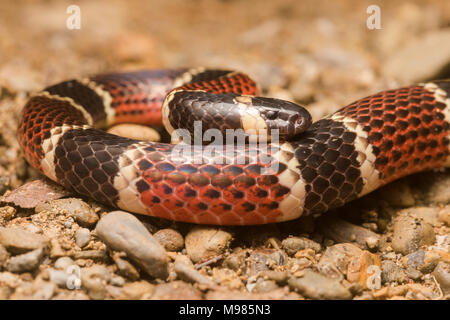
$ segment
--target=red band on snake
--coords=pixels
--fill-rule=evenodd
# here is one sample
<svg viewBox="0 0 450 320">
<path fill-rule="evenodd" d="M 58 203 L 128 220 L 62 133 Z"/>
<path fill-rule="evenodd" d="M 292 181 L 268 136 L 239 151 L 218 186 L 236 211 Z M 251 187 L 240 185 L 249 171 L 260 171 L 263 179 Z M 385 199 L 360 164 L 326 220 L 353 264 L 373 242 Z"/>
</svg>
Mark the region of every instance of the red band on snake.
<svg viewBox="0 0 450 320">
<path fill-rule="evenodd" d="M 417 172 L 450 166 L 450 81 L 442 80 L 386 91 L 361 99 L 314 123 L 304 133 L 308 120 L 306 115 L 287 102 L 254 97 L 257 93 L 256 84 L 244 74 L 220 70 L 177 70 L 145 71 L 101 75 L 58 83 L 31 97 L 24 108 L 18 130 L 19 141 L 28 162 L 51 179 L 79 194 L 90 197 L 100 202 L 132 212 L 180 221 L 203 224 L 236 225 L 262 224 L 290 220 L 305 215 L 322 213 L 366 194 L 396 179 Z M 285 141 L 257 151 L 270 160 L 263 163 L 249 151 L 249 145 L 229 156 L 223 151 L 213 156 L 230 160 L 220 164 L 204 155 L 201 164 L 188 157 L 178 161 L 171 158 L 172 144 L 144 142 L 108 134 L 98 129 L 118 123 L 131 122 L 149 125 L 164 125 L 170 130 L 186 122 L 191 123 L 199 118 L 211 127 L 218 126 L 222 129 L 235 126 L 265 128 L 276 113 L 276 119 L 271 122 L 280 127 Z M 226 115 L 237 112 L 246 105 L 255 107 L 257 113 L 247 119 Z M 261 104 L 269 105 L 270 113 L 258 108 Z M 287 111 L 277 111 L 277 103 L 283 104 Z M 245 158 L 245 162 L 239 165 L 238 158 Z"/>
</svg>

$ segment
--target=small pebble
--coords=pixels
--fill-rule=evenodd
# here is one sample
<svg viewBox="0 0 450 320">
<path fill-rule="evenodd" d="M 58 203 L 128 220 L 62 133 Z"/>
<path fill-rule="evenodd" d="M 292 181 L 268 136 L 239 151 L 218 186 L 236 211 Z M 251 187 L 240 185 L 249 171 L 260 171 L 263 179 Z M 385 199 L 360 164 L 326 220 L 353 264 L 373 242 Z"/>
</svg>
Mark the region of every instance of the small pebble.
<svg viewBox="0 0 450 320">
<path fill-rule="evenodd" d="M 440 262 L 439 263 L 434 270 L 432 274 L 435 278 L 439 284 L 444 295 L 446 295 L 450 294 L 450 263 Z"/>
<path fill-rule="evenodd" d="M 177 231 L 172 229 L 162 229 L 158 231 L 152 236 L 168 251 L 172 251 L 175 252 L 180 251 L 183 249 L 184 245 L 184 239 L 182 235 Z"/>
<path fill-rule="evenodd" d="M 248 272 L 250 276 L 255 275 L 263 271 L 271 269 L 275 269 L 276 267 L 284 265 L 286 261 L 286 257 L 280 250 L 264 248 L 265 249 L 257 249 L 252 252 L 248 260 L 249 264 Z"/>
<path fill-rule="evenodd" d="M 16 273 L 21 273 L 35 270 L 40 264 L 45 254 L 44 248 L 40 248 L 23 254 L 14 256 L 10 258 L 6 268 L 8 271 Z"/>
<path fill-rule="evenodd" d="M 65 228 L 70 229 L 72 226 L 74 222 L 73 218 L 69 217 L 64 223 Z"/>
<path fill-rule="evenodd" d="M 49 279 L 59 287 L 62 288 L 67 288 L 68 283 L 68 279 L 70 275 L 70 274 L 65 271 L 61 270 L 52 269 L 48 269 L 49 275 Z"/>
<path fill-rule="evenodd" d="M 7 286 L 12 288 L 16 288 L 22 281 L 19 276 L 19 275 L 6 271 L 2 272 L 0 272 L 0 283 L 2 283 L 2 286 Z"/>
<path fill-rule="evenodd" d="M 309 298 L 314 299 L 351 299 L 352 295 L 350 291 L 343 286 L 338 280 L 329 278 L 322 275 L 316 272 L 307 269 L 304 272 L 303 276 L 299 278 L 295 277 L 291 277 L 288 281 L 289 286 L 294 290 L 298 291 L 302 295 Z"/>
<path fill-rule="evenodd" d="M 101 265 L 95 265 L 88 268 L 81 269 L 81 282 L 82 286 L 86 289 L 88 294 L 91 299 L 97 300 L 101 300 L 105 298 L 106 294 L 106 290 L 105 286 L 111 279 L 111 275 L 108 269 Z"/>
<path fill-rule="evenodd" d="M 77 230 L 75 236 L 75 241 L 77 245 L 81 248 L 82 248 L 88 244 L 90 240 L 90 230 L 86 228 L 81 228 Z"/>
<path fill-rule="evenodd" d="M 439 254 L 433 251 L 418 250 L 418 251 L 412 253 L 403 258 L 403 263 L 406 268 L 412 268 L 417 270 L 424 274 L 431 273 L 439 262 L 440 258 Z"/>
<path fill-rule="evenodd" d="M 407 213 L 397 216 L 394 223 L 394 227 L 392 243 L 392 247 L 395 252 L 404 254 L 405 255 L 418 250 L 421 246 L 434 244 L 435 238 L 435 233 L 433 227 L 419 218 L 413 216 Z"/>
<path fill-rule="evenodd" d="M 54 266 L 56 269 L 66 271 L 69 267 L 74 265 L 75 263 L 70 257 L 64 256 L 65 257 L 61 257 L 56 260 Z"/>
<path fill-rule="evenodd" d="M 257 281 L 251 292 L 260 293 L 264 293 L 269 292 L 275 290 L 279 288 L 275 281 L 271 280 L 265 280 L 261 281 Z"/>
<path fill-rule="evenodd" d="M 407 274 L 406 273 L 401 267 L 397 266 L 394 262 L 389 260 L 386 260 L 382 262 L 382 271 L 381 278 L 383 283 L 391 283 L 389 282 L 403 283 L 405 282 L 407 278 Z"/>
<path fill-rule="evenodd" d="M 3 206 L 5 207 L 0 207 L 0 217 L 8 221 L 14 218 L 17 212 L 15 208 L 10 206 Z"/>
<path fill-rule="evenodd" d="M 8 228 L 0 227 L 0 244 L 4 246 L 10 253 L 15 254 L 19 254 L 23 253 L 40 248 L 48 247 L 49 243 L 48 238 L 42 235 L 35 234 L 28 231 L 22 228 L 16 227 L 12 227 Z"/>
<path fill-rule="evenodd" d="M 302 250 L 308 248 L 315 250 L 313 251 L 319 252 L 321 248 L 320 244 L 314 241 L 307 238 L 301 237 L 291 237 L 284 239 L 282 242 L 282 247 L 286 250 L 287 254 L 291 256 L 295 254 L 297 251 Z"/>
<path fill-rule="evenodd" d="M 223 264 L 223 266 L 232 270 L 236 271 L 244 267 L 245 266 L 246 252 L 246 251 L 239 248 L 237 249 L 236 249 L 224 259 Z"/>
<path fill-rule="evenodd" d="M 125 282 L 125 279 L 123 277 L 119 276 L 113 276 L 111 280 L 111 284 L 114 286 L 116 286 L 120 287 L 124 286 Z"/>
<path fill-rule="evenodd" d="M 394 260 L 398 257 L 397 256 L 394 252 L 387 252 L 389 253 L 385 253 L 383 256 L 384 259 L 390 260 Z"/>
<path fill-rule="evenodd" d="M 424 275 L 421 272 L 413 268 L 409 267 L 405 270 L 407 277 L 413 280 L 417 280 L 419 279 Z"/>
<path fill-rule="evenodd" d="M 325 251 L 322 255 L 318 263 L 318 268 L 321 273 L 331 278 L 342 279 L 347 273 L 348 266 L 351 260 L 359 256 L 363 253 L 363 250 L 356 246 L 352 244 L 348 243 L 343 243 L 327 247 Z"/>
<path fill-rule="evenodd" d="M 189 231 L 185 239 L 185 245 L 187 254 L 191 260 L 195 263 L 208 260 L 208 259 L 213 258 L 225 252 L 229 247 L 232 237 L 230 233 L 216 227 L 196 226 Z"/>
</svg>

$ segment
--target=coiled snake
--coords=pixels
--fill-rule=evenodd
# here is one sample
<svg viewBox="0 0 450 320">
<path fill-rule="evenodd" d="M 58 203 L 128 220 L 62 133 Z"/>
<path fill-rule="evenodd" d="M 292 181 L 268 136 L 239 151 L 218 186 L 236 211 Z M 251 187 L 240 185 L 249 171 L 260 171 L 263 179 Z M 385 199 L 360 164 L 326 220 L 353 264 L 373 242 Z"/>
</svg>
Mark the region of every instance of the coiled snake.
<svg viewBox="0 0 450 320">
<path fill-rule="evenodd" d="M 199 69 L 142 71 L 99 75 L 84 79 L 67 81 L 49 87 L 31 97 L 24 108 L 18 130 L 19 141 L 28 162 L 51 179 L 81 195 L 88 196 L 100 202 L 132 212 L 181 221 L 204 224 L 235 225 L 261 224 L 295 219 L 302 215 L 317 214 L 342 205 L 400 177 L 420 171 L 450 166 L 449 136 L 450 110 L 450 81 L 443 80 L 386 91 L 361 99 L 310 125 L 311 118 L 303 108 L 282 100 L 257 97 L 257 85 L 246 74 L 222 70 Z M 131 122 L 152 125 L 164 125 L 169 132 L 185 126 L 193 134 L 192 126 L 196 120 L 202 121 L 202 133 L 216 126 L 222 133 L 229 129 L 242 129 L 247 140 L 250 132 L 268 132 L 268 139 L 272 138 L 269 129 L 278 129 L 280 141 L 265 148 L 260 144 L 248 144 L 227 154 L 224 146 L 211 153 L 204 152 L 208 146 L 198 146 L 192 153 L 175 158 L 171 156 L 176 145 L 133 140 L 106 133 L 98 129 L 118 123 Z M 269 160 L 262 162 L 260 155 Z"/>
</svg>

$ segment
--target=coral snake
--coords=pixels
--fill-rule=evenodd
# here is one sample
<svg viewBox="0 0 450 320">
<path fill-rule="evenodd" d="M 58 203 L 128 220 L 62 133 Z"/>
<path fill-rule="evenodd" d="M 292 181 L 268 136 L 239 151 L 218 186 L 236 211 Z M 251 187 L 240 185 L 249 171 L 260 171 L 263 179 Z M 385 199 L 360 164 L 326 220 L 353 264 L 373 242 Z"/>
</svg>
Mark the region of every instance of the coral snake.
<svg viewBox="0 0 450 320">
<path fill-rule="evenodd" d="M 450 110 L 450 81 L 440 80 L 381 92 L 359 100 L 312 124 L 308 111 L 295 104 L 281 100 L 258 97 L 257 85 L 246 75 L 237 71 L 198 69 L 156 70 L 106 74 L 58 83 L 32 96 L 25 105 L 19 124 L 18 137 L 27 161 L 48 177 L 76 193 L 90 197 L 105 204 L 132 212 L 180 221 L 203 224 L 234 225 L 262 224 L 290 220 L 304 215 L 317 214 L 342 205 L 396 179 L 416 172 L 450 166 L 449 136 Z M 211 152 L 204 152 L 210 145 L 196 145 L 192 153 L 173 157 L 175 144 L 138 141 L 106 133 L 100 129 L 119 123 L 130 122 L 157 126 L 163 124 L 170 133 L 182 128 L 193 134 L 196 121 L 201 121 L 203 134 L 216 127 L 223 134 L 229 129 L 240 129 L 246 141 L 230 152 L 220 145 Z M 254 132 L 266 134 L 270 144 L 249 143 Z M 271 133 L 274 128 L 279 135 L 275 143 Z"/>
</svg>

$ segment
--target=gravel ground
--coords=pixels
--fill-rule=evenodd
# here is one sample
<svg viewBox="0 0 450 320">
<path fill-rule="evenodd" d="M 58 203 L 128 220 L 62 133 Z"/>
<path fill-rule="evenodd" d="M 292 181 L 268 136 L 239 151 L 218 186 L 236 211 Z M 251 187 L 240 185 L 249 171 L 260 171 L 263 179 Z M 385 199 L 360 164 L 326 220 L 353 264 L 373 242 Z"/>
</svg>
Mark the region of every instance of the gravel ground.
<svg viewBox="0 0 450 320">
<path fill-rule="evenodd" d="M 248 73 L 258 81 L 265 95 L 294 101 L 307 106 L 315 120 L 354 100 L 377 91 L 434 78 L 450 77 L 450 3 L 446 1 L 381 1 L 381 30 L 366 29 L 367 8 L 373 1 L 208 1 L 81 1 L 81 30 L 66 29 L 67 3 L 58 1 L 0 2 L 0 173 L 0 195 L 5 195 L 0 205 L 0 299 L 413 299 L 450 299 L 450 171 L 446 170 L 418 174 L 398 181 L 317 219 L 306 217 L 291 222 L 254 227 L 224 227 L 198 226 L 124 213 L 63 191 L 41 180 L 42 176 L 24 162 L 16 137 L 18 115 L 28 96 L 47 85 L 66 79 L 104 71 L 191 66 L 234 68 Z M 154 139 L 158 134 L 151 131 L 144 133 Z"/>
</svg>

